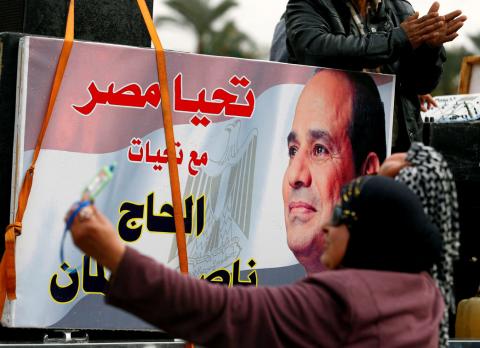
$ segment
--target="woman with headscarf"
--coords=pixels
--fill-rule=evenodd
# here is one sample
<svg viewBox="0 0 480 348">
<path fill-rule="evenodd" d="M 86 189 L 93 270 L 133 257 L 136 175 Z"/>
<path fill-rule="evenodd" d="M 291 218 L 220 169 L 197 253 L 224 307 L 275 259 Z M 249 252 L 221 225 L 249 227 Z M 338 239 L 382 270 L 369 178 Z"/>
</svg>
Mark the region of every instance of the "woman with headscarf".
<svg viewBox="0 0 480 348">
<path fill-rule="evenodd" d="M 445 311 L 440 330 L 440 347 L 447 347 L 449 336 L 449 312 L 455 313 L 453 262 L 459 258 L 460 238 L 460 232 L 457 194 L 453 176 L 443 156 L 432 148 L 421 143 L 413 143 L 407 153 L 398 153 L 386 158 L 380 169 L 379 174 L 393 177 L 398 181 L 405 184 L 420 198 L 425 212 L 439 230 L 443 245 L 440 260 L 434 264 L 430 272 L 440 289 L 446 304 Z"/>
<path fill-rule="evenodd" d="M 403 184 L 386 177 L 361 177 L 345 186 L 331 221 L 323 227 L 326 243 L 322 261 L 329 270 L 311 275 L 292 285 L 274 288 L 226 287 L 183 276 L 126 246 L 121 242 L 108 220 L 92 206 L 84 208 L 75 219 L 72 228 L 73 240 L 82 250 L 112 271 L 107 301 L 136 315 L 173 335 L 210 347 L 438 347 L 438 330 L 443 311 L 443 302 L 440 292 L 427 272 L 439 258 L 442 245 L 437 229 L 425 214 L 419 198 Z"/>
</svg>

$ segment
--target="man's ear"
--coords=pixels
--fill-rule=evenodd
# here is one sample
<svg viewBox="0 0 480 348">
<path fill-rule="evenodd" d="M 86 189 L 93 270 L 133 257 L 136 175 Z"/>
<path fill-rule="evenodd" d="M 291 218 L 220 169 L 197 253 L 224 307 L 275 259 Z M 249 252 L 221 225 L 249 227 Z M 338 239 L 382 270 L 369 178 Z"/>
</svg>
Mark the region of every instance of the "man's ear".
<svg viewBox="0 0 480 348">
<path fill-rule="evenodd" d="M 367 156 L 365 160 L 362 165 L 361 171 L 361 175 L 370 175 L 377 174 L 379 170 L 380 166 L 380 161 L 376 153 L 374 152 L 370 152 Z"/>
</svg>

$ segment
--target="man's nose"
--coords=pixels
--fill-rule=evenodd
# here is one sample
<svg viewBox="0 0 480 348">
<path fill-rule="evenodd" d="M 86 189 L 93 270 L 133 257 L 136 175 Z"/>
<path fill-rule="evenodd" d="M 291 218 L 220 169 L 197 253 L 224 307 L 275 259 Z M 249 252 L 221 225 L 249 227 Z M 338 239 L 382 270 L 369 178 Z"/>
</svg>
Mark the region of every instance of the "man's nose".
<svg viewBox="0 0 480 348">
<path fill-rule="evenodd" d="M 292 160 L 289 167 L 289 183 L 292 188 L 310 187 L 312 179 L 307 157 L 305 153 L 301 153 L 299 152 Z"/>
</svg>

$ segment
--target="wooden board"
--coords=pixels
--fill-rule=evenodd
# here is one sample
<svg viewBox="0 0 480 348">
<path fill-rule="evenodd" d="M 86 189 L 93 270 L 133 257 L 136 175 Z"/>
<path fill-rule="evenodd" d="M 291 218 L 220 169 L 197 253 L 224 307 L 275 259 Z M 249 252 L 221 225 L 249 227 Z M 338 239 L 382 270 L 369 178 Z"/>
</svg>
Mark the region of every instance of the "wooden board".
<svg viewBox="0 0 480 348">
<path fill-rule="evenodd" d="M 469 56 L 465 57 L 463 61 L 460 75 L 459 90 L 458 89 L 459 94 L 467 94 L 480 93 L 480 56 Z"/>
</svg>

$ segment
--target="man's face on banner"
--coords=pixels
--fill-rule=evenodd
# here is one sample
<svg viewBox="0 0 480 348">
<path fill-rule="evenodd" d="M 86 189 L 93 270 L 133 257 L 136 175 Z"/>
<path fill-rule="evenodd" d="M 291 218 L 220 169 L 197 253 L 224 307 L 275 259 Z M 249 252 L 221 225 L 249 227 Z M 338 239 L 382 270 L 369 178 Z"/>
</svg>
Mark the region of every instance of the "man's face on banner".
<svg viewBox="0 0 480 348">
<path fill-rule="evenodd" d="M 288 137 L 288 151 L 290 159 L 283 179 L 283 195 L 288 246 L 309 273 L 320 269 L 319 259 L 323 248 L 322 224 L 330 219 L 333 207 L 339 195 L 342 185 L 352 179 L 355 174 L 351 143 L 348 132 L 352 114 L 352 104 L 353 92 L 352 87 L 346 76 L 339 72 L 331 71 L 321 71 L 309 81 L 302 92 L 297 105 L 291 132 Z"/>
</svg>

